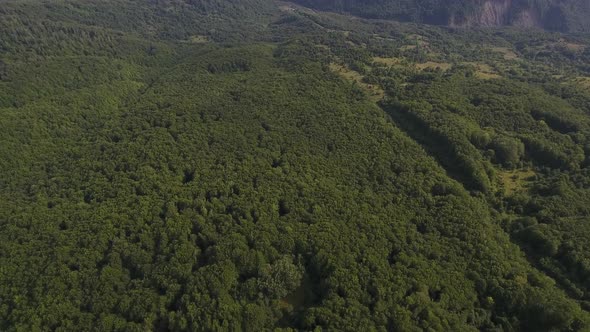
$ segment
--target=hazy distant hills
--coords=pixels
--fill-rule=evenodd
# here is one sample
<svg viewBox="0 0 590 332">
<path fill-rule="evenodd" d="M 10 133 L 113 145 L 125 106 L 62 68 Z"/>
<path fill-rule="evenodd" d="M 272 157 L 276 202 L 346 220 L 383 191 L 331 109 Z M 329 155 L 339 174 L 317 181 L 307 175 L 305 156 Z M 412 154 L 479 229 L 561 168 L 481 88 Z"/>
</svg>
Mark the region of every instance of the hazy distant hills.
<svg viewBox="0 0 590 332">
<path fill-rule="evenodd" d="M 457 0 L 294 0 L 300 4 L 317 9 L 347 13 L 369 18 L 394 19 L 398 20 L 441 25 L 460 26 L 482 26 L 489 27 L 509 25 L 527 27 L 539 27 L 550 30 L 576 32 L 590 30 L 590 2 L 581 0 L 567 0 L 563 1 L 547 0 L 479 0 L 475 1 Z"/>
</svg>

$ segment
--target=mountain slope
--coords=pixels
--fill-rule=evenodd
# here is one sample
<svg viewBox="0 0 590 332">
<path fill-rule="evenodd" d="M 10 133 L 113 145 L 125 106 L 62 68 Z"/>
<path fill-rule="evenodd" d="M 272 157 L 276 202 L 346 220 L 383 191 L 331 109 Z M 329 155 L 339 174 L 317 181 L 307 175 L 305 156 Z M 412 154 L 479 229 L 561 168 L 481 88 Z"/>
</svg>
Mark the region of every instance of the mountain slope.
<svg viewBox="0 0 590 332">
<path fill-rule="evenodd" d="M 456 26 L 475 26 L 492 27 L 508 25 L 531 27 L 541 27 L 549 30 L 566 31 L 589 31 L 590 26 L 586 18 L 590 13 L 590 4 L 584 1 L 576 0 L 561 1 L 541 0 L 532 1 L 516 0 L 486 0 L 472 1 L 438 0 L 430 1 L 422 0 L 416 1 L 396 0 L 295 0 L 296 3 L 316 9 L 346 13 L 369 18 L 392 19 L 422 23 Z"/>
<path fill-rule="evenodd" d="M 590 97 L 572 83 L 587 70 L 586 40 L 560 39 L 566 36 L 447 32 L 443 29 L 386 22 L 369 23 L 337 15 L 268 7 L 268 12 L 237 15 L 238 3 L 210 2 L 159 2 L 85 1 L 48 3 L 33 1 L 2 6 L 0 35 L 0 331 L 41 330 L 185 331 L 294 329 L 301 330 L 584 330 L 590 326 L 587 280 L 588 174 Z M 497 176 L 526 168 L 535 178 L 523 180 Z M 472 41 L 483 41 L 492 44 L 478 50 Z"/>
</svg>

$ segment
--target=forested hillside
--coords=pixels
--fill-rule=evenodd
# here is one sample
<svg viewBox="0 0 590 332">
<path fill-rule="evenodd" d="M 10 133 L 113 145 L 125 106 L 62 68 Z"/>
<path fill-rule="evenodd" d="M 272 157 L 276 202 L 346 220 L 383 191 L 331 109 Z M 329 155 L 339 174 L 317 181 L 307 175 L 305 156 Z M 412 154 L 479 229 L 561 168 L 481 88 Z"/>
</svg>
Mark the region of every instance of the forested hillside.
<svg viewBox="0 0 590 332">
<path fill-rule="evenodd" d="M 511 29 L 457 30 L 319 12 L 290 3 L 260 0 L 246 1 L 10 1 L 0 1 L 0 331 L 423 331 L 584 331 L 590 329 L 590 38 L 586 36 Z"/>
</svg>

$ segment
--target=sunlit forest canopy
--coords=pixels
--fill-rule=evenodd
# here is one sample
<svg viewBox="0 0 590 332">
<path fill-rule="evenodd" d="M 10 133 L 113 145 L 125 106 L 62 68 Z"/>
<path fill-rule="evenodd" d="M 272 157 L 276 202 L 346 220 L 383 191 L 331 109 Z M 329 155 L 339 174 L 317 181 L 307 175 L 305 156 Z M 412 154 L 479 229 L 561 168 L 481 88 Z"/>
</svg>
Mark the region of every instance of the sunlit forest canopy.
<svg viewBox="0 0 590 332">
<path fill-rule="evenodd" d="M 138 0 L 28 1 L 0 0 L 0 331 L 584 331 L 590 329 L 590 43 L 584 1 L 514 1 L 502 8 L 503 1 L 404 1 Z M 488 20 L 485 8 L 503 9 L 499 21 Z"/>
</svg>

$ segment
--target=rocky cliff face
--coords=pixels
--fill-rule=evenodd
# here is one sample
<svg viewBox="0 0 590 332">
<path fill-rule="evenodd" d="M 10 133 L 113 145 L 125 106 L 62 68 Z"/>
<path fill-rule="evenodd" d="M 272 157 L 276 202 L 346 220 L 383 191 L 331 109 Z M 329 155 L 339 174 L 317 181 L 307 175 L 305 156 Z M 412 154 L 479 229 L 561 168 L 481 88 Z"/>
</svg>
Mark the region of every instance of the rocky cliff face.
<svg viewBox="0 0 590 332">
<path fill-rule="evenodd" d="M 390 19 L 440 25 L 448 25 L 456 27 L 497 27 L 501 26 L 536 27 L 558 31 L 590 31 L 590 0 L 584 0 L 290 0 L 305 6 L 317 9 L 340 12 L 369 18 Z"/>
<path fill-rule="evenodd" d="M 483 26 L 488 27 L 504 25 L 507 23 L 507 14 L 511 6 L 512 2 L 511 0 L 493 0 L 484 2 L 480 14 L 476 16 L 477 20 L 477 24 Z"/>
<path fill-rule="evenodd" d="M 477 11 L 467 16 L 462 15 L 452 14 L 449 20 L 448 25 L 456 27 L 497 27 L 509 25 L 524 27 L 541 27 L 541 22 L 538 14 L 534 9 L 530 8 L 515 9 L 515 5 L 512 0 L 488 0 L 483 2 Z"/>
<path fill-rule="evenodd" d="M 524 27 L 528 28 L 533 27 L 542 27 L 542 26 L 538 13 L 531 9 L 526 9 L 528 10 L 524 10 L 518 14 L 516 18 L 512 23 L 512 25 L 520 27 Z"/>
</svg>

